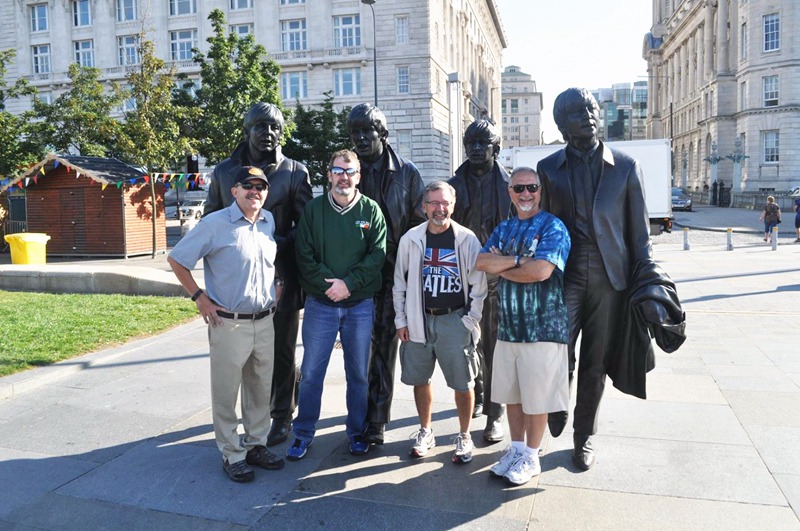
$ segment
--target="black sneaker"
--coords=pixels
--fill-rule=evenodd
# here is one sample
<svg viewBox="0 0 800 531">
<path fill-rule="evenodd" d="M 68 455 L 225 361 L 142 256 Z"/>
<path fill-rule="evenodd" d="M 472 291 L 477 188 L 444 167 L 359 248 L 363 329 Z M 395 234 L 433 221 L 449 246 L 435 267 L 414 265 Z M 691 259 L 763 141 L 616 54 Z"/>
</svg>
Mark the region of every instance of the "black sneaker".
<svg viewBox="0 0 800 531">
<path fill-rule="evenodd" d="M 285 464 L 283 459 L 272 453 L 263 445 L 256 445 L 247 452 L 246 459 L 247 464 L 261 467 L 261 468 L 269 470 L 275 470 L 282 469 Z"/>
<path fill-rule="evenodd" d="M 245 460 L 240 461 L 230 464 L 226 458 L 223 463 L 223 468 L 231 480 L 238 482 L 250 482 L 254 480 L 254 472 L 247 464 Z"/>
</svg>

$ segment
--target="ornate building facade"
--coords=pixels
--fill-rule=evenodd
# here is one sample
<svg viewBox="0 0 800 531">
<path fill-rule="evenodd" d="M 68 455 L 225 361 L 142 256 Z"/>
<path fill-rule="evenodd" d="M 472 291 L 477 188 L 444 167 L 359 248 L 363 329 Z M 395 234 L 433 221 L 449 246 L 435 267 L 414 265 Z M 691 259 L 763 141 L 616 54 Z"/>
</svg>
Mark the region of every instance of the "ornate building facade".
<svg viewBox="0 0 800 531">
<path fill-rule="evenodd" d="M 800 44 L 791 30 L 800 24 L 800 2 L 793 0 L 653 0 L 653 26 L 644 39 L 643 54 L 648 63 L 649 93 L 648 138 L 670 137 L 673 142 L 673 184 L 695 190 L 720 180 L 735 192 L 782 191 L 800 183 Z"/>
<path fill-rule="evenodd" d="M 155 43 L 157 55 L 196 80 L 200 71 L 192 60 L 194 47 L 207 52 L 207 39 L 213 32 L 207 15 L 217 7 L 225 13 L 230 32 L 253 34 L 282 68 L 279 81 L 284 104 L 291 106 L 298 97 L 304 106 L 322 103 L 324 91 L 333 91 L 337 106 L 374 101 L 376 80 L 378 105 L 388 117 L 391 144 L 418 165 L 425 180 L 449 177 L 462 159 L 461 137 L 465 125 L 481 115 L 500 116 L 501 53 L 506 43 L 495 0 L 80 0 L 7 0 L 0 3 L 0 49 L 16 48 L 19 52 L 6 77 L 9 82 L 24 76 L 39 90 L 41 99 L 52 100 L 69 87 L 68 68 L 72 62 L 101 69 L 103 80 L 125 83 L 127 68 L 138 63 L 138 35 L 143 31 Z M 11 111 L 18 112 L 30 107 L 29 100 Z"/>
<path fill-rule="evenodd" d="M 536 88 L 536 83 L 529 74 L 523 73 L 519 66 L 509 66 L 504 69 L 501 77 L 502 81 L 502 147 L 508 148 L 541 145 L 541 115 L 543 106 L 542 95 Z"/>
</svg>

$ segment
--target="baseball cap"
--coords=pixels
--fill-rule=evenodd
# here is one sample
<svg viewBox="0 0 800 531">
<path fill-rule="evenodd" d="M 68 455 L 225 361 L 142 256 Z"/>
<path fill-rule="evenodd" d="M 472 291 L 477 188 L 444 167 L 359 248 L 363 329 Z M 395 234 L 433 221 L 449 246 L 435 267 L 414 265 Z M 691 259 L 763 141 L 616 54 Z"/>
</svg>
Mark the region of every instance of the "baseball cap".
<svg viewBox="0 0 800 531">
<path fill-rule="evenodd" d="M 261 180 L 269 185 L 269 181 L 261 169 L 251 166 L 244 166 L 239 169 L 235 176 L 234 184 L 243 183 L 253 179 L 257 179 Z"/>
</svg>

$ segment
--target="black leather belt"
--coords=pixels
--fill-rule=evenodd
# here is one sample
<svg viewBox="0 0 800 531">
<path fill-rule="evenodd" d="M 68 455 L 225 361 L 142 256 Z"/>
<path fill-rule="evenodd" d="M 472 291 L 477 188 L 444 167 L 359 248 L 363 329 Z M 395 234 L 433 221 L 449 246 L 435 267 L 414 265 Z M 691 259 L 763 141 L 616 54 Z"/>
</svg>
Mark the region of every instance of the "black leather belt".
<svg viewBox="0 0 800 531">
<path fill-rule="evenodd" d="M 217 314 L 221 317 L 231 319 L 256 320 L 259 320 L 270 315 L 273 311 L 273 308 L 271 308 L 255 314 L 249 313 L 230 313 L 222 311 L 217 311 Z"/>
<path fill-rule="evenodd" d="M 459 306 L 457 307 L 446 308 L 442 308 L 424 309 L 425 313 L 435 316 L 440 316 L 449 314 L 459 310 L 465 306 Z"/>
</svg>

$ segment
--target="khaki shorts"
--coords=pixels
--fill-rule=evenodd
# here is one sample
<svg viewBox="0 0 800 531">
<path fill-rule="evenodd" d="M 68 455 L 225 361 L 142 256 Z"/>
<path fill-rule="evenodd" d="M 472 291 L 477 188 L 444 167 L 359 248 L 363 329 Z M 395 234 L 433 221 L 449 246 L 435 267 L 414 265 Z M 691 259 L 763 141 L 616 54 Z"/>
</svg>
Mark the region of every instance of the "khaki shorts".
<svg viewBox="0 0 800 531">
<path fill-rule="evenodd" d="M 526 343 L 513 343 L 498 340 L 495 347 L 492 371 L 492 401 L 497 403 L 512 404 L 521 404 L 525 415 L 534 415 L 569 410 L 568 353 L 566 344 L 548 342 Z"/>
<path fill-rule="evenodd" d="M 461 318 L 465 311 L 461 310 L 442 316 L 425 315 L 428 343 L 405 342 L 401 344 L 400 352 L 401 368 L 401 381 L 408 385 L 424 385 L 430 383 L 437 359 L 448 386 L 455 391 L 465 392 L 474 387 L 474 380 L 477 373 L 478 363 L 471 333 L 465 326 Z"/>
</svg>

